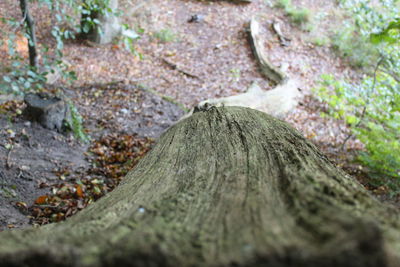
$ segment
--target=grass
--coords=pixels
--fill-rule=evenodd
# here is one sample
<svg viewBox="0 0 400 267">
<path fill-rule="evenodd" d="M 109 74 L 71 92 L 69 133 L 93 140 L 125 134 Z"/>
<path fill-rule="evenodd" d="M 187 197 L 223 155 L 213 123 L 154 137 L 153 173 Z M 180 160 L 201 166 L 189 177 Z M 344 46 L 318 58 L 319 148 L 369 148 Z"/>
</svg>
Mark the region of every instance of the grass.
<svg viewBox="0 0 400 267">
<path fill-rule="evenodd" d="M 154 33 L 154 37 L 160 41 L 160 42 L 165 43 L 176 42 L 178 41 L 178 37 L 176 33 L 169 29 L 161 29 L 161 30 Z"/>
</svg>

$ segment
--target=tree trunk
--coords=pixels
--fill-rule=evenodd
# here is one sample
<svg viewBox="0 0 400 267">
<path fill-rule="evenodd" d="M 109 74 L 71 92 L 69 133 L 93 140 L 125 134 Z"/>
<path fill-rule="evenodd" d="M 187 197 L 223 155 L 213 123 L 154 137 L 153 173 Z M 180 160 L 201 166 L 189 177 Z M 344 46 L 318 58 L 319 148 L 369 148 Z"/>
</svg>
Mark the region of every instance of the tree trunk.
<svg viewBox="0 0 400 267">
<path fill-rule="evenodd" d="M 0 232 L 0 266 L 9 266 L 214 266 L 333 267 L 400 266 L 400 215 L 394 207 L 386 206 L 375 199 L 356 181 L 337 168 L 313 145 L 287 124 L 261 112 L 246 108 L 232 107 L 212 108 L 207 111 L 199 112 L 170 128 L 161 138 L 153 149 L 125 179 L 119 187 L 86 209 L 62 223 L 47 225 L 37 229 Z"/>
<path fill-rule="evenodd" d="M 38 65 L 37 47 L 36 34 L 35 23 L 33 19 L 30 14 L 27 0 L 20 0 L 20 7 L 22 14 L 24 23 L 26 23 L 26 32 L 29 37 L 28 40 L 28 46 L 29 56 L 30 66 L 37 69 Z"/>
</svg>

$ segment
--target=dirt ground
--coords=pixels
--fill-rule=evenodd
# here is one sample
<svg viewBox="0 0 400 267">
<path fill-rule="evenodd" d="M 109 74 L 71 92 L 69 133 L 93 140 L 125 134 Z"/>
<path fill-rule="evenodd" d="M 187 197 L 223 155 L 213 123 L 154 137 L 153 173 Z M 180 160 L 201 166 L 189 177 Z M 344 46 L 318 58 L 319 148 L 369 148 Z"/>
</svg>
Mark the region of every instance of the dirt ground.
<svg viewBox="0 0 400 267">
<path fill-rule="evenodd" d="M 25 227 L 32 220 L 30 208 L 38 197 L 50 194 L 55 185 L 73 180 L 79 177 L 91 175 L 90 170 L 92 166 L 91 157 L 87 153 L 90 146 L 75 139 L 71 133 L 66 135 L 46 129 L 37 123 L 26 121 L 22 115 L 15 115 L 16 108 L 12 107 L 9 112 L 0 114 L 0 229 Z M 184 114 L 181 108 L 174 104 L 163 99 L 159 96 L 136 87 L 117 84 L 105 86 L 93 86 L 75 91 L 69 90 L 68 94 L 75 95 L 77 99 L 92 99 L 92 102 L 77 102 L 81 113 L 85 118 L 84 125 L 93 140 L 98 140 L 111 134 L 116 135 L 136 135 L 144 137 L 156 138 Z M 64 177 L 60 174 L 68 170 L 68 176 Z M 83 91 L 88 97 L 81 97 Z"/>
<path fill-rule="evenodd" d="M 135 45 L 137 52 L 141 53 L 142 59 L 124 50 L 122 45 L 117 42 L 102 46 L 80 41 L 68 41 L 65 46 L 64 59 L 70 69 L 76 72 L 78 79 L 72 86 L 67 86 L 61 79 L 54 85 L 64 89 L 64 93 L 75 102 L 85 121 L 84 125 L 94 140 L 100 140 L 102 136 L 117 135 L 135 135 L 155 138 L 184 114 L 181 108 L 165 99 L 173 99 L 188 108 L 205 99 L 234 95 L 245 91 L 255 81 L 266 91 L 273 86 L 261 76 L 248 41 L 247 27 L 251 17 L 256 16 L 261 20 L 266 33 L 265 49 L 274 65 L 285 69 L 290 76 L 300 81 L 303 97 L 298 107 L 289 114 L 285 119 L 321 148 L 325 153 L 336 159 L 344 155 L 339 148 L 349 132 L 343 122 L 321 117 L 319 113 L 326 108 L 314 98 L 312 91 L 318 84 L 321 74 L 332 74 L 337 78 L 357 81 L 361 74 L 350 67 L 332 51 L 328 44 L 316 45 L 316 38 L 326 38 L 341 26 L 343 19 L 334 1 L 294 0 L 293 5 L 311 10 L 312 20 L 309 29 L 293 24 L 282 10 L 274 7 L 275 1 L 255 0 L 250 4 L 234 4 L 228 1 L 165 0 L 131 1 L 121 0 L 120 5 L 125 14 L 122 19 L 133 28 L 142 30 L 141 38 Z M 87 152 L 91 144 L 83 144 L 68 136 L 46 130 L 34 123 L 29 124 L 19 116 L 12 117 L 9 113 L 0 113 L 0 177 L 1 181 L 0 214 L 0 229 L 26 226 L 32 213 L 29 209 L 39 197 L 53 190 L 52 184 L 60 183 L 60 170 L 68 168 L 72 173 L 66 179 L 87 175 L 93 164 Z M 37 21 L 39 43 L 53 43 L 49 37 L 51 23 L 47 11 L 32 5 L 32 13 Z M 16 1 L 7 0 L 0 2 L 0 17 L 20 17 Z M 282 46 L 277 35 L 272 31 L 269 24 L 274 21 L 280 23 L 283 34 L 291 40 L 287 46 Z M 362 145 L 354 139 L 347 143 L 346 155 L 362 149 Z M 19 52 L 27 56 L 26 46 L 22 36 L 17 40 Z M 6 47 L 0 47 L 0 58 L 7 62 Z M 197 22 L 189 22 L 193 15 L 200 15 L 205 18 Z M 142 88 L 151 89 L 165 97 L 154 95 Z M 360 166 L 350 167 L 350 173 L 356 173 Z"/>
</svg>

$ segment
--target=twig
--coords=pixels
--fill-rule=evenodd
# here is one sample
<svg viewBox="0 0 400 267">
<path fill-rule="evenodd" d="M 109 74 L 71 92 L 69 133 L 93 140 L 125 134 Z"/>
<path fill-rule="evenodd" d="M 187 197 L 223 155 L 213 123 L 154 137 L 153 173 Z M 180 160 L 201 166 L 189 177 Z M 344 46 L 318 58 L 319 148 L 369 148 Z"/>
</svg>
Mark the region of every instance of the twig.
<svg viewBox="0 0 400 267">
<path fill-rule="evenodd" d="M 23 17 L 20 22 L 17 23 L 14 28 L 11 29 L 12 32 L 14 32 L 20 27 L 24 24 L 27 16 L 27 13 L 23 13 Z"/>
<path fill-rule="evenodd" d="M 361 113 L 360 120 L 355 124 L 354 128 L 356 128 L 360 126 L 365 116 L 367 109 L 368 104 L 369 106 L 370 100 L 370 95 L 374 92 L 376 83 L 376 75 L 379 67 L 383 61 L 383 57 L 381 56 L 378 61 L 375 67 L 373 77 L 373 83 L 371 89 L 368 93 L 367 95 L 367 99 L 365 105 L 364 105 Z M 348 140 L 352 137 L 353 137 L 353 133 L 350 133 L 345 139 L 341 147 L 341 150 L 344 151 L 345 146 Z"/>
<path fill-rule="evenodd" d="M 280 27 L 280 25 L 277 21 L 273 21 L 272 24 L 272 28 L 278 37 L 282 46 L 289 46 L 291 39 L 283 35 L 282 31 Z"/>
<path fill-rule="evenodd" d="M 171 62 L 164 58 L 162 58 L 162 61 L 166 64 L 172 69 L 176 70 L 181 73 L 191 78 L 193 78 L 201 80 L 202 79 L 197 76 L 181 69 L 180 69 L 176 63 Z"/>
<path fill-rule="evenodd" d="M 400 76 L 398 75 L 394 72 L 392 70 L 384 69 L 385 70 L 381 70 L 385 73 L 389 75 L 398 83 L 400 83 Z"/>
<path fill-rule="evenodd" d="M 8 152 L 6 161 L 6 165 L 7 169 L 10 169 L 12 165 L 11 162 L 10 158 L 13 147 L 13 146 L 12 144 Z"/>
</svg>

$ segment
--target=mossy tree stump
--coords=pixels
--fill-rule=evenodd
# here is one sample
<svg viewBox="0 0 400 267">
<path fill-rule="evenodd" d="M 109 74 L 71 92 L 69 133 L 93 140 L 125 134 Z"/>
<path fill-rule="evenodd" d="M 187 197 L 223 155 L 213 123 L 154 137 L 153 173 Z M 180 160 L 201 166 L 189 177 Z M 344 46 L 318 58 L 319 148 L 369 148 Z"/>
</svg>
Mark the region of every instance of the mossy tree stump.
<svg viewBox="0 0 400 267">
<path fill-rule="evenodd" d="M 395 267 L 400 266 L 400 223 L 398 211 L 375 200 L 360 184 L 337 168 L 313 145 L 287 124 L 261 112 L 246 108 L 230 107 L 220 107 L 197 113 L 173 126 L 165 133 L 151 152 L 127 176 L 122 184 L 112 192 L 65 222 L 34 229 L 0 232 L 0 266 L 219 266 L 278 266 L 287 267 L 388 266 Z"/>
</svg>

